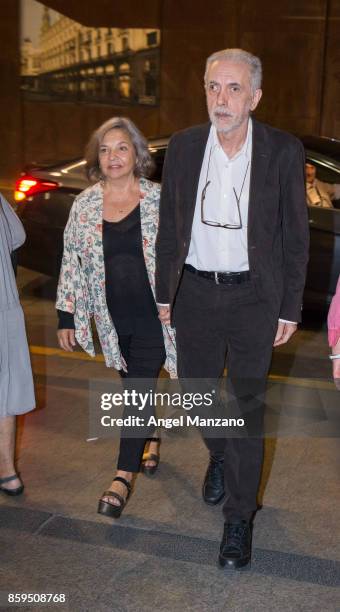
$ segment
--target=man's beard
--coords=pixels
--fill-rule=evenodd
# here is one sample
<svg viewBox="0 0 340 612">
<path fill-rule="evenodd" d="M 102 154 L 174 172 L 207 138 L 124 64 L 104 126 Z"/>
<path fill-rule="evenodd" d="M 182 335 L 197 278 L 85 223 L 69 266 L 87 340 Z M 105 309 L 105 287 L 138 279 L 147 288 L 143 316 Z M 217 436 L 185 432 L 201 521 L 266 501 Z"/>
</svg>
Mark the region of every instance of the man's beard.
<svg viewBox="0 0 340 612">
<path fill-rule="evenodd" d="M 239 128 L 245 120 L 250 115 L 244 115 L 233 121 L 230 125 L 226 126 L 219 126 L 219 115 L 226 116 L 232 118 L 235 116 L 233 114 L 220 108 L 217 114 L 215 109 L 209 112 L 210 121 L 214 126 L 219 133 L 227 134 Z"/>
</svg>

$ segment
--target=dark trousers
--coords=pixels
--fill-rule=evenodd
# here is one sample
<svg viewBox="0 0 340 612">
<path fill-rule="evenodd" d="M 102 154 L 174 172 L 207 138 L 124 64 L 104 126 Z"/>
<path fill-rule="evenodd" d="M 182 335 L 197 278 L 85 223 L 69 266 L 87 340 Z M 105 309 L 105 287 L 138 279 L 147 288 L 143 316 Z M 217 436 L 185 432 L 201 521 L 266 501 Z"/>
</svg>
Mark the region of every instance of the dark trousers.
<svg viewBox="0 0 340 612">
<path fill-rule="evenodd" d="M 145 393 L 155 389 L 159 373 L 165 358 L 164 341 L 160 322 L 156 321 L 151 325 L 145 324 L 144 328 L 129 334 L 119 335 L 119 344 L 128 369 L 127 373 L 121 372 L 124 387 L 128 389 L 134 389 L 138 392 Z M 128 437 L 129 430 L 122 430 L 121 434 L 120 447 L 117 469 L 130 472 L 138 472 L 146 440 L 154 433 L 146 428 L 139 431 L 139 437 Z M 130 407 L 124 407 L 123 418 L 132 415 L 143 417 L 146 421 L 154 412 L 154 408 L 147 404 L 141 412 Z M 137 383 L 132 379 L 139 379 Z"/>
<path fill-rule="evenodd" d="M 223 375 L 226 358 L 228 373 L 228 384 L 233 396 L 238 415 L 244 417 L 246 428 L 235 437 L 228 431 L 228 437 L 205 437 L 205 442 L 212 455 L 225 456 L 225 480 L 226 500 L 223 508 L 226 519 L 243 518 L 250 520 L 257 507 L 256 497 L 260 479 L 263 457 L 263 440 L 262 431 L 263 409 L 263 395 L 271 359 L 273 343 L 277 327 L 277 320 L 267 312 L 257 295 L 252 280 L 238 285 L 222 285 L 195 275 L 184 270 L 174 309 L 178 356 L 178 374 L 181 379 L 217 379 Z"/>
</svg>

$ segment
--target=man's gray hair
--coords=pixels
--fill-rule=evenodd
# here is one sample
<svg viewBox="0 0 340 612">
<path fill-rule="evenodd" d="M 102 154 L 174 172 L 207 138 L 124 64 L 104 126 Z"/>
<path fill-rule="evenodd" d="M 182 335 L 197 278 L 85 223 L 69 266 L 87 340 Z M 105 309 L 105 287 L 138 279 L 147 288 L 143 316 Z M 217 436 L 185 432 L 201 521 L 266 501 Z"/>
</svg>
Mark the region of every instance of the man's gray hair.
<svg viewBox="0 0 340 612">
<path fill-rule="evenodd" d="M 254 94 L 256 90 L 261 88 L 262 78 L 262 68 L 261 59 L 242 49 L 234 48 L 229 48 L 227 49 L 221 50 L 214 53 L 207 58 L 204 80 L 205 84 L 207 83 L 207 75 L 211 63 L 217 60 L 227 61 L 231 61 L 236 63 L 240 62 L 245 63 L 250 66 L 251 82 L 252 91 Z"/>
<path fill-rule="evenodd" d="M 134 146 L 136 157 L 136 165 L 134 169 L 135 176 L 150 176 L 154 169 L 154 163 L 150 154 L 147 141 L 135 124 L 129 119 L 125 117 L 113 117 L 101 125 L 92 135 L 87 145 L 85 154 L 86 162 L 86 173 L 88 178 L 93 181 L 98 181 L 101 177 L 101 172 L 99 164 L 99 148 L 106 133 L 113 129 L 119 129 L 125 131 L 129 136 Z"/>
</svg>

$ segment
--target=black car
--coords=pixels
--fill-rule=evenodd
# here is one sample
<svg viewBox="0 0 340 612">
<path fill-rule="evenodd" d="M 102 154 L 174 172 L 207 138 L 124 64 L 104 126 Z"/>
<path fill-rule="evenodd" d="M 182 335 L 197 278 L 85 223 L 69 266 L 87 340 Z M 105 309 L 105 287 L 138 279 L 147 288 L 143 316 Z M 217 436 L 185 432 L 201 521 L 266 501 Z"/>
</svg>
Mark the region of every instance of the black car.
<svg viewBox="0 0 340 612">
<path fill-rule="evenodd" d="M 46 167 L 36 167 L 22 174 L 16 183 L 15 197 L 17 204 L 17 211 L 25 227 L 27 240 L 19 255 L 19 264 L 50 276 L 58 276 L 63 248 L 63 232 L 73 200 L 78 193 L 89 185 L 85 175 L 85 162 L 82 158 Z M 333 208 L 308 207 L 309 220 L 311 232 L 310 258 L 305 293 L 305 306 L 318 308 L 326 306 L 335 292 L 337 280 L 340 270 L 340 201 L 333 201 Z M 307 161 L 316 166 L 317 179 L 329 183 L 340 183 L 340 141 L 317 137 L 303 137 Z M 163 164 L 168 138 L 149 141 L 149 148 L 157 167 L 152 180 L 160 181 Z"/>
<path fill-rule="evenodd" d="M 326 307 L 335 293 L 337 281 L 340 271 L 340 200 L 332 200 L 333 208 L 321 208 L 317 206 L 308 206 L 308 211 L 310 230 L 310 254 L 304 298 L 305 306 L 312 308 Z M 301 139 L 305 147 L 306 161 L 316 166 L 316 176 L 319 180 L 327 183 L 340 184 L 340 141 L 326 138 L 306 136 Z"/>
</svg>

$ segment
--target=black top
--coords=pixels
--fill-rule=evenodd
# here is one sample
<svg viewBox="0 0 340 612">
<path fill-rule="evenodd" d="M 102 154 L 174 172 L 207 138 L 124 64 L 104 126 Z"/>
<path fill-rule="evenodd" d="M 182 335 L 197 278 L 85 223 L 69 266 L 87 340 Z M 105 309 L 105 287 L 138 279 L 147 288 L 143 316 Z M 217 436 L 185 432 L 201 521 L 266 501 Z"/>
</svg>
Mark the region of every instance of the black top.
<svg viewBox="0 0 340 612">
<path fill-rule="evenodd" d="M 118 333 L 123 334 L 129 334 L 135 331 L 136 327 L 143 328 L 145 324 L 149 327 L 152 322 L 158 327 L 159 323 L 157 309 L 151 289 L 146 270 L 142 246 L 141 224 L 140 217 L 140 207 L 139 205 L 121 221 L 115 222 L 103 221 L 103 246 L 106 282 L 106 297 L 108 309 Z M 74 328 L 74 318 L 72 314 L 58 310 L 59 324 L 59 329 Z"/>
</svg>

